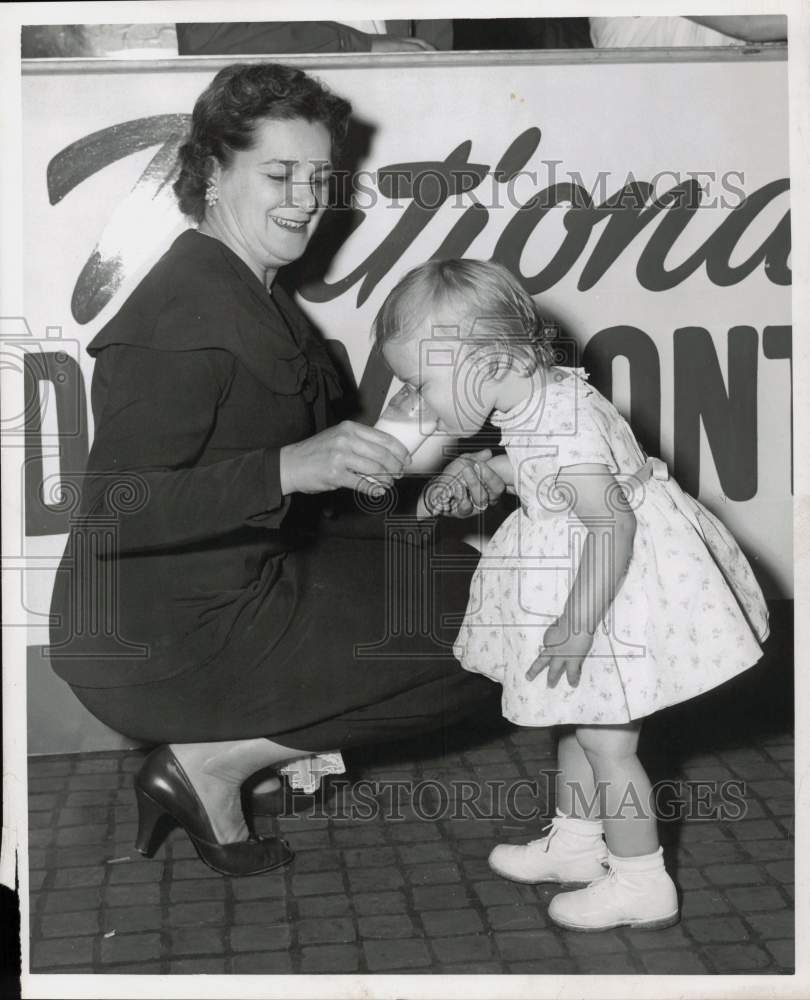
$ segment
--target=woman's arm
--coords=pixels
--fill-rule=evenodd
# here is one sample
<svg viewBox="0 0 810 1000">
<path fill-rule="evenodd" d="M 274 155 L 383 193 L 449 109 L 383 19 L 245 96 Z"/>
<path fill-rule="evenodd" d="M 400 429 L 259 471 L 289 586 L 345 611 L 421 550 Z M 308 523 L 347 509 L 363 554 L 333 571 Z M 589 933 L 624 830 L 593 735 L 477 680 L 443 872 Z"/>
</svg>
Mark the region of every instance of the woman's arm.
<svg viewBox="0 0 810 1000">
<path fill-rule="evenodd" d="M 105 349 L 115 353 L 96 362 L 109 367 L 107 395 L 97 425 L 83 483 L 82 514 L 115 514 L 121 552 L 162 548 L 213 539 L 245 526 L 278 528 L 289 508 L 281 489 L 278 447 L 256 448 L 210 464 L 198 464 L 217 418 L 219 401 L 233 365 L 233 356 L 221 350 L 162 351 L 119 344 Z"/>
<path fill-rule="evenodd" d="M 293 492 L 319 493 L 345 486 L 369 492 L 376 488 L 367 475 L 387 484 L 400 474 L 408 453 L 399 442 L 384 433 L 349 421 L 294 444 L 249 449 L 230 458 L 205 464 L 199 463 L 217 419 L 219 405 L 233 365 L 233 357 L 223 350 L 163 351 L 117 344 L 106 349 L 115 352 L 114 358 L 100 358 L 98 363 L 110 365 L 110 382 L 84 478 L 83 513 L 116 514 L 120 553 L 204 542 L 245 527 L 279 529 L 289 508 L 288 496 Z M 118 503 L 130 489 L 135 502 Z M 273 441 L 273 429 L 268 427 L 268 441 Z"/>
<path fill-rule="evenodd" d="M 558 620 L 549 627 L 544 635 L 543 650 L 526 674 L 530 681 L 548 667 L 548 686 L 555 686 L 564 670 L 572 686 L 578 683 L 583 660 L 591 648 L 595 632 L 606 616 L 624 577 L 632 555 L 636 520 L 614 476 L 605 465 L 584 465 L 565 467 L 557 476 L 557 487 L 570 493 L 573 511 L 587 529 L 581 557 L 568 599 Z"/>
</svg>

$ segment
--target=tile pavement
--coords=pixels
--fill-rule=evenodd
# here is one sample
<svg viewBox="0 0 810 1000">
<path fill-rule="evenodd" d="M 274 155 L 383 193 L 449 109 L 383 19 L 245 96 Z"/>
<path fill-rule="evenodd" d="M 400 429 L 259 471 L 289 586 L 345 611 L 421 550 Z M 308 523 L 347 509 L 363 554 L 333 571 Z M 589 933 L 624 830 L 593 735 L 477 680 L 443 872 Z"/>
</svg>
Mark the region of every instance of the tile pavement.
<svg viewBox="0 0 810 1000">
<path fill-rule="evenodd" d="M 32 972 L 221 973 L 673 973 L 789 973 L 793 966 L 793 856 L 792 741 L 788 727 L 733 728 L 718 740 L 708 711 L 704 726 L 684 725 L 685 715 L 669 712 L 650 722 L 645 756 L 653 776 L 689 780 L 677 793 L 699 810 L 722 802 L 744 815 L 711 822 L 698 819 L 660 824 L 668 863 L 682 896 L 682 921 L 659 933 L 623 929 L 588 935 L 565 932 L 547 921 L 547 904 L 558 887 L 517 885 L 495 877 L 485 864 L 488 851 L 498 839 L 521 841 L 538 835 L 540 820 L 523 818 L 534 806 L 543 817 L 553 814 L 543 782 L 531 787 L 554 764 L 550 734 L 492 722 L 431 741 L 354 753 L 349 759 L 351 781 L 334 781 L 330 799 L 297 799 L 278 820 L 260 820 L 260 830 L 280 829 L 298 853 L 294 863 L 279 872 L 248 879 L 224 879 L 203 866 L 182 831 L 174 830 L 154 860 L 141 859 L 133 849 L 136 818 L 131 781 L 143 755 L 125 752 L 32 759 L 28 771 Z"/>
</svg>

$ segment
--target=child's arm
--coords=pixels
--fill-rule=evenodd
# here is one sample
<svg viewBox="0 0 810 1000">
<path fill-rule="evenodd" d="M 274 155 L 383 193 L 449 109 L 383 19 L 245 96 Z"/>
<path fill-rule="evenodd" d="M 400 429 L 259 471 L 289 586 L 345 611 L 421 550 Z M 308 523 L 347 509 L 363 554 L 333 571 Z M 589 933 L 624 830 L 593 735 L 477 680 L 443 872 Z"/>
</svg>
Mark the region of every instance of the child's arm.
<svg viewBox="0 0 810 1000">
<path fill-rule="evenodd" d="M 544 669 L 549 668 L 547 684 L 554 688 L 564 670 L 571 685 L 578 684 L 583 660 L 591 648 L 594 634 L 610 608 L 627 569 L 632 553 L 636 522 L 634 513 L 624 498 L 617 482 L 606 465 L 568 466 L 558 474 L 557 482 L 563 489 L 570 490 L 573 500 L 572 509 L 588 530 L 578 570 L 562 614 L 546 631 L 541 652 L 525 676 L 531 681 Z"/>
</svg>

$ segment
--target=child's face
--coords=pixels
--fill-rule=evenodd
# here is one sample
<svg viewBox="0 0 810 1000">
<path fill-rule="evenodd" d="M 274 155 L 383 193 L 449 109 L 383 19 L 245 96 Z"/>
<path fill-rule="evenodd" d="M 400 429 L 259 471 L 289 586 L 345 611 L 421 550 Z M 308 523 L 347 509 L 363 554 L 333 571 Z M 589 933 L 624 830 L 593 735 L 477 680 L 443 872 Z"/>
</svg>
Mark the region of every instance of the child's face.
<svg viewBox="0 0 810 1000">
<path fill-rule="evenodd" d="M 472 358 L 472 349 L 446 325 L 438 324 L 429 316 L 411 335 L 388 342 L 383 349 L 385 360 L 399 379 L 417 389 L 428 407 L 436 413 L 438 420 L 437 430 L 451 436 L 470 436 L 478 431 L 493 408 L 487 378 Z"/>
</svg>

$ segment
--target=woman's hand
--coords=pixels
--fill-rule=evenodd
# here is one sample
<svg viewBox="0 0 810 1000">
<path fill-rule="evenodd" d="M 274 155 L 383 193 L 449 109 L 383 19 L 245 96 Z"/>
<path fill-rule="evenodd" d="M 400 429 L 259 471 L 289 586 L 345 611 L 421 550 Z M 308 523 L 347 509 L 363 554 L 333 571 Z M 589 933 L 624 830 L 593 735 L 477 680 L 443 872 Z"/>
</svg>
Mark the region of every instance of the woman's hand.
<svg viewBox="0 0 810 1000">
<path fill-rule="evenodd" d="M 390 487 L 402 474 L 404 467 L 411 463 L 408 451 L 396 438 L 382 431 L 351 421 L 345 421 L 300 442 L 282 447 L 280 451 L 280 474 L 282 493 L 320 493 L 342 488 L 348 488 L 378 497 L 385 487 Z"/>
<path fill-rule="evenodd" d="M 583 661 L 589 652 L 593 642 L 593 634 L 584 631 L 573 635 L 565 618 L 560 618 L 549 626 L 544 634 L 542 650 L 526 674 L 526 679 L 532 681 L 544 670 L 548 668 L 547 685 L 550 689 L 556 687 L 564 671 L 570 685 L 574 687 L 579 683 Z"/>
<path fill-rule="evenodd" d="M 492 503 L 497 501 L 506 488 L 504 481 L 486 462 L 493 456 L 489 448 L 478 452 L 458 456 L 437 476 L 428 483 L 422 493 L 417 510 L 417 517 L 434 516 L 440 514 L 461 518 L 468 517 L 477 511 L 483 511 Z"/>
</svg>

